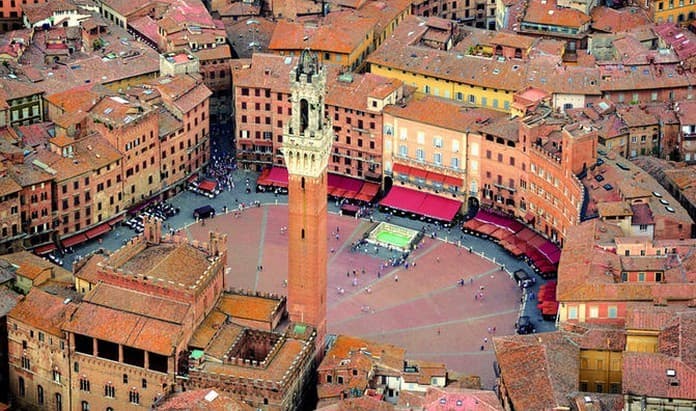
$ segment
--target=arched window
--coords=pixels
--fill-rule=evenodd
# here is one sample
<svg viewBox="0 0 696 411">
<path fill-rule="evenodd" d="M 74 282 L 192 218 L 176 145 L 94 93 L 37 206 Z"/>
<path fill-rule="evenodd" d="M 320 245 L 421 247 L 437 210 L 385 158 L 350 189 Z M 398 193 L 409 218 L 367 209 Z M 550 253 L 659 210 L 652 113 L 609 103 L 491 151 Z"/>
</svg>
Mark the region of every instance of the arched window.
<svg viewBox="0 0 696 411">
<path fill-rule="evenodd" d="M 303 135 L 305 130 L 308 126 L 308 115 L 309 105 L 307 100 L 305 99 L 301 99 L 300 102 L 300 134 Z"/>
<path fill-rule="evenodd" d="M 44 390 L 42 386 L 38 384 L 37 389 L 37 400 L 39 405 L 43 405 L 44 403 Z"/>
</svg>

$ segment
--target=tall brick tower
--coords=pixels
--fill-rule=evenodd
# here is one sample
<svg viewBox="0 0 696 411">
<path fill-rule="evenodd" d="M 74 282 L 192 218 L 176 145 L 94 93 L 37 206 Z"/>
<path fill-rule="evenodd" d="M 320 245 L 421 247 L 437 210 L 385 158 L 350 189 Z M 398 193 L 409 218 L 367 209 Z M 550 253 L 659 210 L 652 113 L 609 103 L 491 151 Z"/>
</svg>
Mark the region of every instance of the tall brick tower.
<svg viewBox="0 0 696 411">
<path fill-rule="evenodd" d="M 289 175 L 288 272 L 288 310 L 292 321 L 308 324 L 317 328 L 317 346 L 322 347 L 326 329 L 327 254 L 327 165 L 332 143 L 333 132 L 330 122 L 324 117 L 324 101 L 326 81 L 325 67 L 319 65 L 317 55 L 305 49 L 301 54 L 297 65 L 290 73 L 292 116 L 284 130 L 284 143 L 283 152 Z"/>
</svg>

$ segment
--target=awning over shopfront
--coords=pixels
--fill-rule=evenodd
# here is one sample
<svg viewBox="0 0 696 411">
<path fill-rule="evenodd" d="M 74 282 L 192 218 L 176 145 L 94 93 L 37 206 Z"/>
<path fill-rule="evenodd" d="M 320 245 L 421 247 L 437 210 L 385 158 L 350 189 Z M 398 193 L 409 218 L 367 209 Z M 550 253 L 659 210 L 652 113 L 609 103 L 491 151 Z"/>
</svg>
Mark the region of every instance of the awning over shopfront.
<svg viewBox="0 0 696 411">
<path fill-rule="evenodd" d="M 419 214 L 429 217 L 444 221 L 452 221 L 460 210 L 461 206 L 461 202 L 454 200 L 431 194 L 427 194 L 425 199 L 421 205 Z"/>
<path fill-rule="evenodd" d="M 61 239 L 63 247 L 71 247 L 78 244 L 85 242 L 88 240 L 87 236 L 84 234 L 78 234 L 76 235 L 66 239 Z"/>
<path fill-rule="evenodd" d="M 53 251 L 57 248 L 55 244 L 54 243 L 50 243 L 34 248 L 33 252 L 38 255 L 44 255 L 49 253 Z"/>
<path fill-rule="evenodd" d="M 427 193 L 398 186 L 394 186 L 387 195 L 381 202 L 380 205 L 444 221 L 451 221 L 459 211 L 461 206 L 461 202 L 432 194 Z"/>
<path fill-rule="evenodd" d="M 104 223 L 102 224 L 97 226 L 85 232 L 85 234 L 87 238 L 92 239 L 107 232 L 111 229 L 108 223 Z"/>
<path fill-rule="evenodd" d="M 204 180 L 199 184 L 198 188 L 202 190 L 210 192 L 214 192 L 217 186 L 217 182 L 212 180 Z"/>
</svg>

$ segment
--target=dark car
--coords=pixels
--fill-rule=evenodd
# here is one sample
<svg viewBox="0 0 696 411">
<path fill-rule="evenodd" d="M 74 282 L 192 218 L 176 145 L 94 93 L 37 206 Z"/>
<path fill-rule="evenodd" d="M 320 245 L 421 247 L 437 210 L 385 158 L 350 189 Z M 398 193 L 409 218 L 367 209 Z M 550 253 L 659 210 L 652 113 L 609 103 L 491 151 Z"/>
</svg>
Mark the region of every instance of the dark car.
<svg viewBox="0 0 696 411">
<path fill-rule="evenodd" d="M 519 287 L 524 288 L 528 288 L 534 284 L 534 280 L 531 275 L 529 275 L 525 270 L 520 269 L 513 272 L 513 277 L 517 283 Z"/>
<path fill-rule="evenodd" d="M 520 317 L 515 327 L 518 334 L 529 334 L 537 332 L 529 316 L 524 315 Z"/>
<path fill-rule="evenodd" d="M 197 219 L 201 219 L 210 218 L 215 216 L 215 210 L 212 206 L 208 205 L 206 205 L 195 209 L 193 213 L 193 217 Z"/>
<path fill-rule="evenodd" d="M 608 184 L 604 184 L 603 187 L 605 190 L 609 191 L 613 189 L 613 186 L 612 185 L 607 183 Z"/>
<path fill-rule="evenodd" d="M 604 164 L 604 160 L 600 158 L 599 157 L 596 161 L 596 165 L 599 166 L 603 165 Z"/>
</svg>

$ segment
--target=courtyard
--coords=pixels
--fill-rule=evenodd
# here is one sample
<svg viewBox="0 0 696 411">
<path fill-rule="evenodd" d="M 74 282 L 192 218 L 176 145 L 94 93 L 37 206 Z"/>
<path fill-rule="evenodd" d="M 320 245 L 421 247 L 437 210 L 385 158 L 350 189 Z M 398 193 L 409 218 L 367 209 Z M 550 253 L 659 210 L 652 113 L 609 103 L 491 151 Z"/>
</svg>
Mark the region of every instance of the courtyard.
<svg viewBox="0 0 696 411">
<path fill-rule="evenodd" d="M 445 362 L 450 370 L 469 375 L 480 375 L 483 388 L 493 388 L 495 381 L 493 366 L 494 356 L 491 340 L 492 335 L 512 334 L 520 311 L 520 290 L 507 273 L 502 271 L 500 265 L 438 237 L 426 236 L 408 258 L 409 265 L 391 266 L 388 258 L 401 256 L 400 252 L 376 249 L 370 244 L 355 252 L 352 247 L 372 225 L 367 221 L 330 213 L 328 223 L 330 249 L 328 273 L 328 331 L 332 334 L 347 334 L 405 347 L 409 359 Z M 239 215 L 232 212 L 184 227 L 184 232 L 189 238 L 205 241 L 210 230 L 228 232 L 228 271 L 225 282 L 230 288 L 283 293 L 287 276 L 287 239 L 283 227 L 287 226 L 287 208 L 283 205 L 265 205 L 247 209 Z"/>
</svg>

